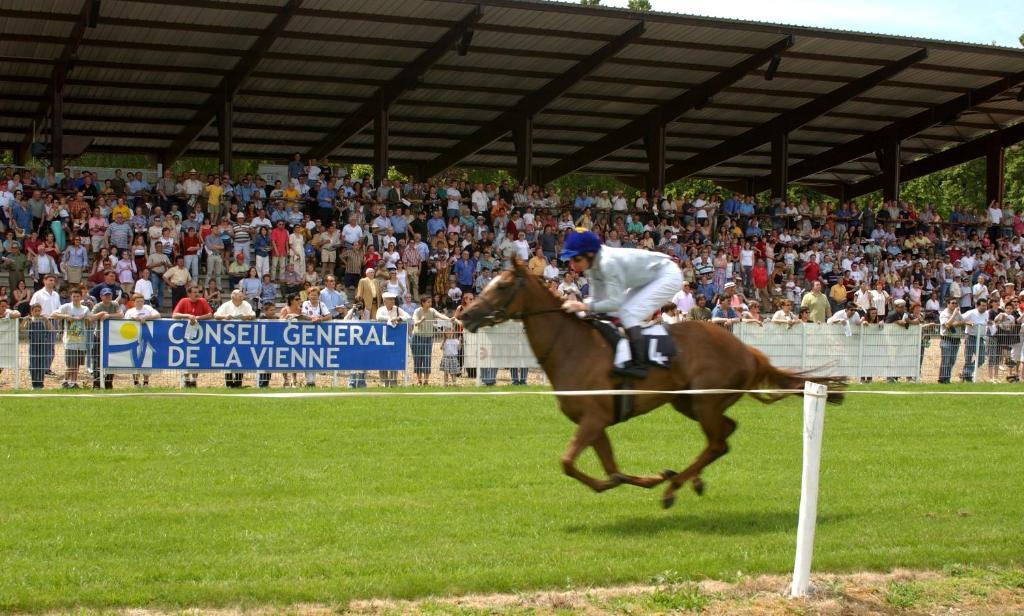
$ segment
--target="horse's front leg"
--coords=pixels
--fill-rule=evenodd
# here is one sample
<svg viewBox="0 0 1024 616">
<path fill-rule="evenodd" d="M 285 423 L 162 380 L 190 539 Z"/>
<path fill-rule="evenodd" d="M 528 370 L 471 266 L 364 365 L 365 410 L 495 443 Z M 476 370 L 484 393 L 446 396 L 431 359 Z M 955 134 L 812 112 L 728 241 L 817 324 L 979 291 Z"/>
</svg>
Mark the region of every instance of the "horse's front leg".
<svg viewBox="0 0 1024 616">
<path fill-rule="evenodd" d="M 565 474 L 576 479 L 596 492 L 601 492 L 619 486 L 622 480 L 614 478 L 599 480 L 584 473 L 575 467 L 575 461 L 586 448 L 593 445 L 604 433 L 604 428 L 589 422 L 580 423 L 575 433 L 561 459 L 561 465 Z"/>
<path fill-rule="evenodd" d="M 605 471 L 609 478 L 627 484 L 645 488 L 653 488 L 672 476 L 669 471 L 657 476 L 635 476 L 622 473 L 619 469 L 615 460 L 611 443 L 606 430 L 601 430 L 593 445 Z"/>
</svg>

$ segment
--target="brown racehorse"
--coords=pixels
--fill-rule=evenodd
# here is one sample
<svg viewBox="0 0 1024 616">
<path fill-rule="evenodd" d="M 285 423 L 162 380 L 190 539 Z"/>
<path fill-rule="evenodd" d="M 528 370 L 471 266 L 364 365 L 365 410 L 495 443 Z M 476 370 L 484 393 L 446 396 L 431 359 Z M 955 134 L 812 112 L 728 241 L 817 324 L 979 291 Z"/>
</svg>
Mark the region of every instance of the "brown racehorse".
<svg viewBox="0 0 1024 616">
<path fill-rule="evenodd" d="M 462 315 L 462 322 L 470 332 L 511 319 L 522 319 L 531 348 L 555 390 L 613 390 L 620 380 L 609 375 L 613 356 L 611 346 L 593 326 L 561 310 L 561 302 L 517 259 L 511 268 L 495 278 Z M 700 423 L 708 442 L 706 447 L 689 466 L 679 473 L 667 470 L 652 476 L 632 476 L 619 471 L 606 429 L 617 422 L 613 396 L 559 396 L 560 409 L 578 427 L 561 459 L 563 471 L 599 493 L 624 483 L 650 489 L 668 480 L 662 500 L 663 507 L 672 507 L 676 491 L 689 480 L 698 496 L 703 493 L 702 470 L 708 465 L 728 452 L 727 440 L 738 424 L 723 413 L 744 394 L 740 393 L 685 395 L 664 394 L 635 395 L 631 416 L 641 415 L 670 402 L 678 412 Z M 668 326 L 678 350 L 668 369 L 652 368 L 646 378 L 632 383 L 635 390 L 735 389 L 744 390 L 763 388 L 801 389 L 806 380 L 837 386 L 843 379 L 811 376 L 774 368 L 761 352 L 741 342 L 723 327 L 706 322 L 690 321 Z M 587 447 L 595 449 L 608 479 L 595 479 L 576 468 L 575 461 Z M 752 394 L 758 400 L 769 404 L 788 394 Z M 842 393 L 829 393 L 829 402 L 840 403 Z"/>
</svg>

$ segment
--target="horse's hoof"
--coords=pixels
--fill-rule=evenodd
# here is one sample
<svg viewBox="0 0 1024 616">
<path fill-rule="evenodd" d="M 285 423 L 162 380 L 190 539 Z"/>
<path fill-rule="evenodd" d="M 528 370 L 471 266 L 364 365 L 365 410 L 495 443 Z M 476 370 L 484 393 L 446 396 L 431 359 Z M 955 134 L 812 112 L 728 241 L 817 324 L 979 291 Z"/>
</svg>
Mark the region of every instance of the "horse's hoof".
<svg viewBox="0 0 1024 616">
<path fill-rule="evenodd" d="M 675 494 L 670 494 L 664 496 L 662 500 L 662 505 L 663 509 L 669 509 L 674 505 L 676 498 Z"/>
<path fill-rule="evenodd" d="M 677 475 L 677 472 L 670 469 L 664 469 L 661 474 L 662 478 L 667 480 L 671 479 Z"/>
<path fill-rule="evenodd" d="M 692 487 L 694 491 L 698 496 L 702 496 L 704 492 L 704 485 L 701 479 L 695 478 L 692 483 Z"/>
</svg>

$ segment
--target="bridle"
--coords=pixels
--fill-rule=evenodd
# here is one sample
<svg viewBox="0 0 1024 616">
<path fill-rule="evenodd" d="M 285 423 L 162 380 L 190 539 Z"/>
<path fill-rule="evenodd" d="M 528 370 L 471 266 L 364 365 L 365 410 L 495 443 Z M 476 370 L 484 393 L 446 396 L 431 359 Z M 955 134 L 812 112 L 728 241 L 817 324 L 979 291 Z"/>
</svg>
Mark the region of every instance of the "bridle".
<svg viewBox="0 0 1024 616">
<path fill-rule="evenodd" d="M 536 310 L 508 312 L 507 309 L 525 283 L 525 275 L 522 269 L 514 268 L 515 281 L 513 286 L 502 306 L 497 307 L 482 295 L 477 298 L 485 307 L 488 314 L 480 318 L 482 322 L 492 325 L 509 320 L 525 320 L 532 316 L 563 312 L 562 307 Z M 538 363 L 543 365 L 550 355 L 563 329 L 558 328 L 556 335 L 552 336 L 547 349 L 538 359 Z"/>
<path fill-rule="evenodd" d="M 561 308 L 554 308 L 538 310 L 508 312 L 507 309 L 524 284 L 525 280 L 525 275 L 521 269 L 514 269 L 515 283 L 502 306 L 497 307 L 482 295 L 477 298 L 486 308 L 488 314 L 480 319 L 491 325 L 508 320 L 524 320 L 529 317 L 537 315 L 562 312 Z"/>
</svg>

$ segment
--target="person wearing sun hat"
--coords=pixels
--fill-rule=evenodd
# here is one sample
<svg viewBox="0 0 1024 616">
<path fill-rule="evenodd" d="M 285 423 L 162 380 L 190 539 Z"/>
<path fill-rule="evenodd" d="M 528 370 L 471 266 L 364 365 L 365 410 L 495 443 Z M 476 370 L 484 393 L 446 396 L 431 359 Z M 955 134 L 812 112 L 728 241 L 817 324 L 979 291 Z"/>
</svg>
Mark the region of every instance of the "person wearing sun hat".
<svg viewBox="0 0 1024 616">
<path fill-rule="evenodd" d="M 90 347 L 90 363 L 92 371 L 94 389 L 99 389 L 101 380 L 100 375 L 100 339 L 99 330 L 102 326 L 102 321 L 113 318 L 120 318 L 122 314 L 122 306 L 114 300 L 112 289 L 108 287 L 100 290 L 100 301 L 94 305 L 91 311 L 91 317 L 96 323 Z M 102 380 L 104 389 L 112 389 L 114 377 L 112 373 L 107 373 Z"/>
<path fill-rule="evenodd" d="M 410 321 L 412 317 L 404 310 L 400 307 L 396 305 L 397 295 L 392 292 L 384 292 L 381 296 L 384 304 L 376 310 L 375 316 L 375 320 L 381 322 L 386 322 L 389 326 L 394 327 L 399 326 L 406 322 Z M 382 382 L 385 387 L 393 387 L 397 385 L 397 371 L 381 371 L 380 375 Z"/>
</svg>

